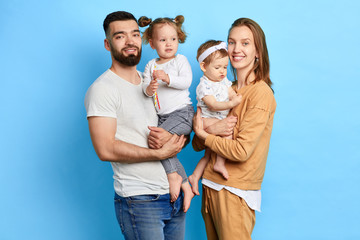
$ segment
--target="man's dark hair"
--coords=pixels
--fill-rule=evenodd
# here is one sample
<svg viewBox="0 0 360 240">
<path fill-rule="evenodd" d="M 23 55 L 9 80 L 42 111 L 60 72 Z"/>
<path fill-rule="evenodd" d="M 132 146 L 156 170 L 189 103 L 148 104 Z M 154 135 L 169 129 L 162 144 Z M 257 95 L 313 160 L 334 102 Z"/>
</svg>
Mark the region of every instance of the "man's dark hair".
<svg viewBox="0 0 360 240">
<path fill-rule="evenodd" d="M 108 28 L 111 22 L 116 21 L 120 21 L 133 20 L 136 22 L 137 22 L 136 18 L 130 13 L 129 12 L 121 11 L 116 11 L 118 12 L 114 12 L 107 15 L 104 21 L 103 26 L 106 35 L 107 37 L 108 32 Z"/>
</svg>

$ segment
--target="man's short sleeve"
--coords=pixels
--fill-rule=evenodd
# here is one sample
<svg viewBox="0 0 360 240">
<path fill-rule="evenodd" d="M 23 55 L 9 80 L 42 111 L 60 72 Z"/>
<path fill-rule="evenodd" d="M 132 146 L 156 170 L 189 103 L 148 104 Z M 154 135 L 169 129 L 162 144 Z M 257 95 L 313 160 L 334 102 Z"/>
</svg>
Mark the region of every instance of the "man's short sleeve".
<svg viewBox="0 0 360 240">
<path fill-rule="evenodd" d="M 108 117 L 117 118 L 116 111 L 117 113 L 118 106 L 120 102 L 117 98 L 115 92 L 116 90 L 111 88 L 105 84 L 101 83 L 94 83 L 88 90 L 85 97 L 85 106 L 87 113 L 87 117 L 95 116 Z"/>
</svg>

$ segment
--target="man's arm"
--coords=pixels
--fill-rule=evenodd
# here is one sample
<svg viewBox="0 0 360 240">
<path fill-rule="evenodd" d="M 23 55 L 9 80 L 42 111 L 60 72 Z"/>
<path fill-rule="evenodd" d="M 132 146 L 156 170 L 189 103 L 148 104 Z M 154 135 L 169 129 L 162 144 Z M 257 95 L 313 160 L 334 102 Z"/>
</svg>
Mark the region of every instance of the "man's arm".
<svg viewBox="0 0 360 240">
<path fill-rule="evenodd" d="M 172 136 L 160 149 L 150 149 L 141 147 L 118 140 L 115 139 L 116 127 L 116 118 L 98 117 L 89 117 L 88 120 L 91 139 L 96 152 L 101 161 L 106 161 L 132 163 L 165 159 L 175 155 L 181 150 L 185 140 L 183 136 L 180 137 L 176 135 Z"/>
</svg>

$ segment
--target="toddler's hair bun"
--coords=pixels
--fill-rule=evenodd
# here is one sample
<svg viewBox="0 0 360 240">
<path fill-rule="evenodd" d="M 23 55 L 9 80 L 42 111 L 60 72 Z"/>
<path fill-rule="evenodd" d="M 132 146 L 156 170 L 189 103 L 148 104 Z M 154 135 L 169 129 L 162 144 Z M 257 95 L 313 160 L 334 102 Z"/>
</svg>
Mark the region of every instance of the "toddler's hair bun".
<svg viewBox="0 0 360 240">
<path fill-rule="evenodd" d="M 138 25 L 141 27 L 145 27 L 149 25 L 152 21 L 152 19 L 145 16 L 143 16 L 139 18 L 138 21 Z"/>
<path fill-rule="evenodd" d="M 174 22 L 177 24 L 182 25 L 184 21 L 184 16 L 183 15 L 179 15 L 175 17 Z"/>
</svg>

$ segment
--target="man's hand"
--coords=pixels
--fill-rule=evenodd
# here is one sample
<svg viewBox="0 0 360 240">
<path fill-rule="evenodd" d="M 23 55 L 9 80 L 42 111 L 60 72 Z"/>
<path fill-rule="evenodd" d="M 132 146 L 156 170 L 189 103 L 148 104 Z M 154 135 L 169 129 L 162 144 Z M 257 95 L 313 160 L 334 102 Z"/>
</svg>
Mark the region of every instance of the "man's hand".
<svg viewBox="0 0 360 240">
<path fill-rule="evenodd" d="M 172 137 L 159 149 L 155 151 L 159 151 L 159 155 L 161 159 L 166 159 L 174 156 L 181 151 L 184 145 L 186 139 L 185 138 L 183 135 L 179 136 L 175 134 L 170 136 Z"/>
<path fill-rule="evenodd" d="M 148 129 L 149 127 L 150 132 L 148 138 L 148 144 L 150 148 L 154 149 L 158 149 L 162 147 L 163 147 L 163 145 L 171 139 L 172 135 L 172 134 L 162 128 L 149 126 Z"/>
</svg>

